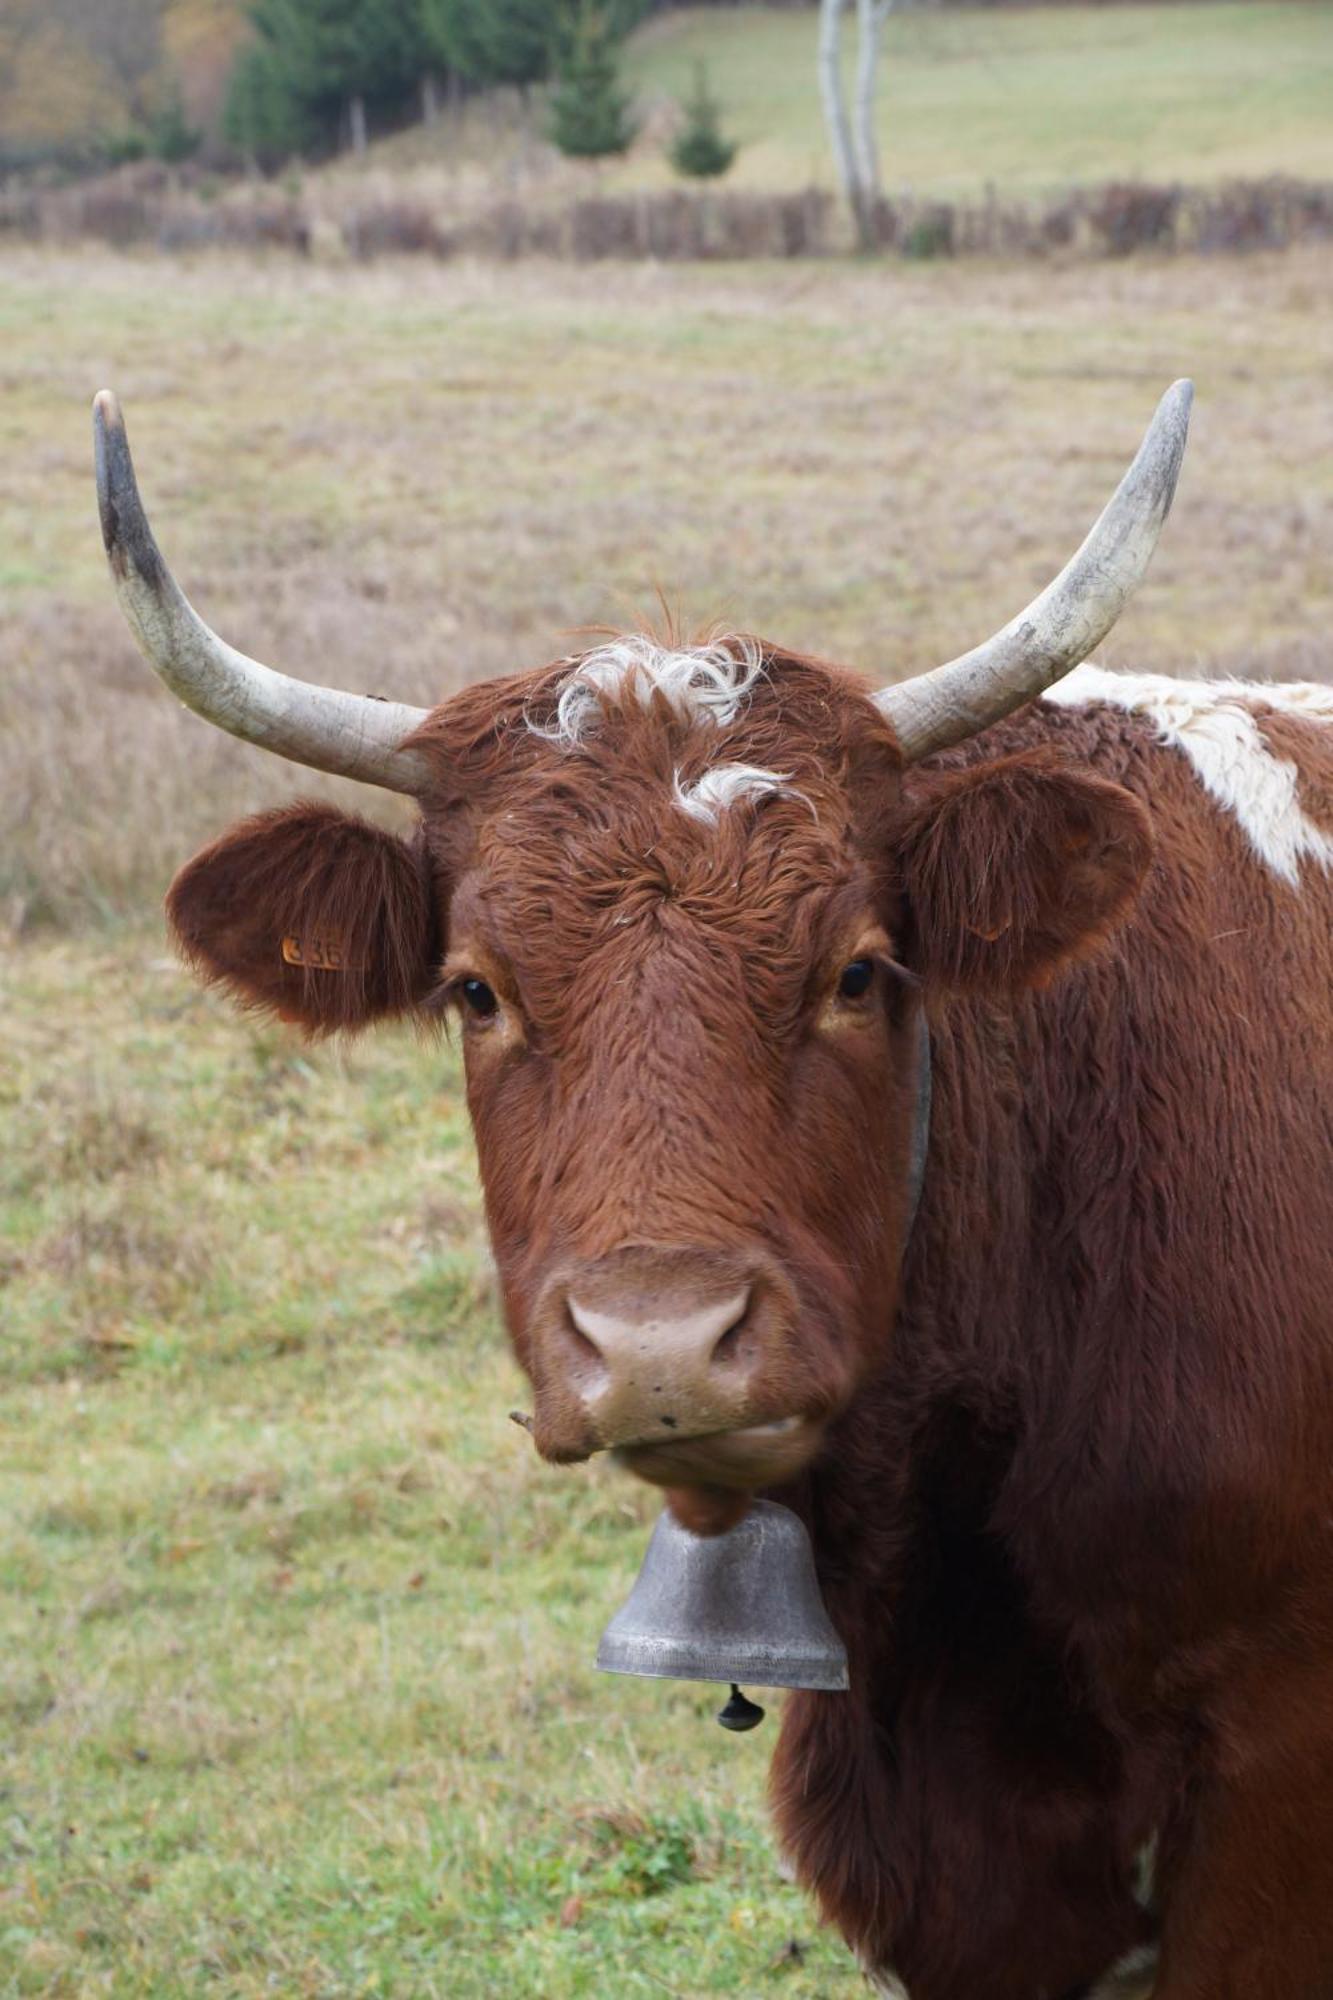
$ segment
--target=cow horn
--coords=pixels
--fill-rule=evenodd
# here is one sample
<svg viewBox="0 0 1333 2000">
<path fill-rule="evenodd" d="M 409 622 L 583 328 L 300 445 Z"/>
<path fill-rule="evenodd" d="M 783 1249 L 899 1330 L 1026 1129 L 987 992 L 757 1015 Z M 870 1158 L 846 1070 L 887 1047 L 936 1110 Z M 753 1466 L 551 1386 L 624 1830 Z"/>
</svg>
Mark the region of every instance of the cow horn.
<svg viewBox="0 0 1333 2000">
<path fill-rule="evenodd" d="M 876 702 L 892 724 L 907 763 L 971 737 L 1035 697 L 1087 657 L 1108 634 L 1146 572 L 1171 505 L 1186 444 L 1194 385 L 1181 379 L 1165 393 L 1126 476 L 1077 552 L 1053 582 L 1001 631 L 971 651 L 935 669 L 876 693 Z"/>
<path fill-rule="evenodd" d="M 103 537 L 119 602 L 134 635 L 154 671 L 189 708 L 230 733 L 300 763 L 406 794 L 420 794 L 428 779 L 422 756 L 399 747 L 426 719 L 428 710 L 339 691 L 291 678 L 235 651 L 200 619 L 179 588 L 158 549 L 141 502 L 119 403 L 113 393 L 103 390 L 94 401 L 96 475 Z"/>
</svg>

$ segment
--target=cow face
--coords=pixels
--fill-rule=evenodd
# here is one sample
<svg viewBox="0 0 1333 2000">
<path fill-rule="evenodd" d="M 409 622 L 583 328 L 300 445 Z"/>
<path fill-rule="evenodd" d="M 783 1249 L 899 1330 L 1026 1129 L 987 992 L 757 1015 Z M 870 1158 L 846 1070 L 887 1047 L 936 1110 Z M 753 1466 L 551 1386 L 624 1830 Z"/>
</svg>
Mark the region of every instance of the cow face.
<svg viewBox="0 0 1333 2000">
<path fill-rule="evenodd" d="M 641 1476 L 671 1487 L 747 1490 L 786 1479 L 817 1452 L 826 1424 L 886 1355 L 910 1202 L 910 1158 L 919 1110 L 918 1011 L 932 989 L 1009 991 L 1042 978 L 1095 941 L 1128 903 L 1148 858 L 1143 813 L 1127 794 L 1090 775 L 1025 757 L 919 779 L 905 801 L 894 733 L 858 684 L 838 671 L 743 640 L 682 650 L 631 638 L 535 674 L 470 690 L 432 713 L 410 746 L 429 766 L 421 832 L 411 844 L 317 806 L 250 821 L 188 866 L 171 890 L 170 915 L 188 952 L 213 976 L 317 1031 L 411 1008 L 458 1017 L 492 1238 L 515 1350 L 534 1387 L 537 1448 L 563 1462 L 611 1447 Z"/>
</svg>

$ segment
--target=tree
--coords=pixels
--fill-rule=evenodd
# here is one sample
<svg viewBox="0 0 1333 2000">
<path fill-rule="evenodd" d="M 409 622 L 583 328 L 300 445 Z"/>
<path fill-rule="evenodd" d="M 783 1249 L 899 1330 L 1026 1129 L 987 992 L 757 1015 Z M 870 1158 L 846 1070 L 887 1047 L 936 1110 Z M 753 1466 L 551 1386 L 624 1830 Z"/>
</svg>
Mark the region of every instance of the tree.
<svg viewBox="0 0 1333 2000">
<path fill-rule="evenodd" d="M 559 0 L 422 0 L 424 28 L 438 60 L 445 68 L 482 87 L 506 84 L 523 87 L 544 81 L 550 75 L 554 43 L 562 14 L 568 10 Z"/>
<path fill-rule="evenodd" d="M 874 210 L 881 194 L 875 111 L 879 50 L 883 26 L 894 0 L 856 0 L 858 36 L 854 108 L 854 119 L 848 115 L 841 62 L 841 26 L 846 0 L 820 0 L 818 69 L 825 116 L 842 192 L 851 205 L 860 246 L 868 248 L 873 239 Z"/>
<path fill-rule="evenodd" d="M 721 133 L 719 106 L 709 92 L 705 67 L 701 61 L 696 67 L 694 91 L 684 104 L 685 123 L 670 147 L 670 157 L 678 173 L 697 178 L 711 178 L 725 174 L 733 162 L 738 148 Z"/>
<path fill-rule="evenodd" d="M 183 94 L 178 80 L 173 78 L 147 125 L 147 144 L 154 156 L 170 164 L 179 164 L 197 152 L 203 140 L 203 133 L 191 123 L 187 115 Z"/>
<path fill-rule="evenodd" d="M 579 0 L 421 0 L 424 28 L 438 61 L 447 69 L 482 88 L 511 84 L 523 89 L 549 79 L 561 44 L 575 28 L 580 12 Z M 622 38 L 644 14 L 647 0 L 606 0 L 600 10 L 614 39 Z"/>
<path fill-rule="evenodd" d="M 156 109 L 155 90 L 163 57 L 162 24 L 165 0 L 50 0 L 49 14 L 61 22 L 102 65 L 118 91 L 126 115 L 137 124 L 146 125 Z"/>
<path fill-rule="evenodd" d="M 370 110 L 396 110 L 413 96 L 430 58 L 418 0 L 252 0 L 248 14 L 257 39 L 238 64 L 229 96 L 227 127 L 235 142 L 263 158 L 311 146 L 335 147 L 345 136 L 357 151 L 364 147 Z"/>
<path fill-rule="evenodd" d="M 261 166 L 270 167 L 316 144 L 318 129 L 284 78 L 273 51 L 260 42 L 241 50 L 230 77 L 223 117 L 223 133 L 236 148 Z"/>
<path fill-rule="evenodd" d="M 556 85 L 550 104 L 550 136 L 564 154 L 579 157 L 595 157 L 626 152 L 636 129 L 630 113 L 630 95 L 620 84 L 616 51 L 624 31 L 611 10 L 583 0 L 561 42 L 556 61 Z"/>
</svg>

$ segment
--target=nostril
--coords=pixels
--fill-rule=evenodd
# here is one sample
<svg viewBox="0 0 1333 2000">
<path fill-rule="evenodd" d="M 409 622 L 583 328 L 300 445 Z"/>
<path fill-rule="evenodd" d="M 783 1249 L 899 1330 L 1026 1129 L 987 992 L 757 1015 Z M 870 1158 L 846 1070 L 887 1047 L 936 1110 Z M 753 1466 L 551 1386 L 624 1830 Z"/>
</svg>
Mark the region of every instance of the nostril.
<svg viewBox="0 0 1333 2000">
<path fill-rule="evenodd" d="M 572 1348 L 577 1357 L 595 1364 L 600 1367 L 605 1365 L 602 1351 L 594 1340 L 579 1322 L 578 1310 L 571 1301 L 566 1301 L 564 1314 L 566 1331 Z"/>
<path fill-rule="evenodd" d="M 714 1345 L 711 1356 L 711 1364 L 724 1366 L 739 1359 L 744 1337 L 752 1321 L 752 1299 L 747 1296 L 739 1311 L 733 1317 Z"/>
</svg>

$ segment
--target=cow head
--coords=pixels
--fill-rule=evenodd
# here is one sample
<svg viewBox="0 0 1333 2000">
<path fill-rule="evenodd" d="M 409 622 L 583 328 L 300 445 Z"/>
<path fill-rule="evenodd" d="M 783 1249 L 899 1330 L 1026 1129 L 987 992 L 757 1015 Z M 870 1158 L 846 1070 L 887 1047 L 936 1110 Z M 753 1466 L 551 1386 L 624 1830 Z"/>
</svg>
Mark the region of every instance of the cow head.
<svg viewBox="0 0 1333 2000">
<path fill-rule="evenodd" d="M 1110 624 L 1145 566 L 1175 483 L 1189 397 L 1169 395 L 1120 491 L 1063 577 L 988 647 L 878 698 L 847 672 L 735 636 L 687 646 L 637 635 L 460 695 L 424 715 L 292 682 L 232 652 L 196 618 L 166 570 L 143 516 L 115 403 L 98 399 L 99 472 L 106 543 L 124 607 L 152 662 L 186 700 L 237 733 L 304 760 L 415 794 L 421 823 L 406 840 L 323 805 L 298 805 L 242 823 L 185 867 L 169 893 L 170 920 L 192 960 L 243 998 L 321 1033 L 407 1010 L 458 1017 L 492 1239 L 516 1352 L 535 1389 L 535 1442 L 554 1461 L 613 1447 L 641 1476 L 689 1494 L 743 1492 L 788 1478 L 816 1453 L 826 1425 L 883 1357 L 910 1215 L 921 1112 L 920 1011 L 932 988 L 1009 992 L 1040 981 L 1096 942 L 1132 898 L 1150 843 L 1142 809 L 1118 787 L 1038 753 L 903 778 L 904 764 L 981 728 L 1083 657 Z"/>
</svg>

